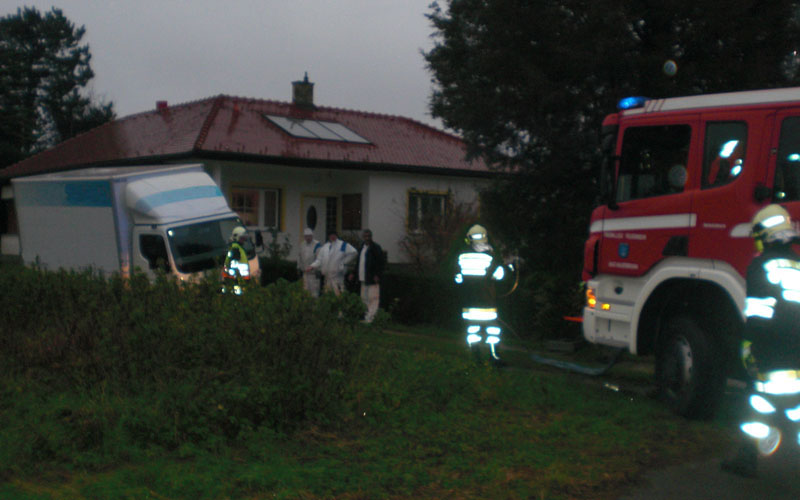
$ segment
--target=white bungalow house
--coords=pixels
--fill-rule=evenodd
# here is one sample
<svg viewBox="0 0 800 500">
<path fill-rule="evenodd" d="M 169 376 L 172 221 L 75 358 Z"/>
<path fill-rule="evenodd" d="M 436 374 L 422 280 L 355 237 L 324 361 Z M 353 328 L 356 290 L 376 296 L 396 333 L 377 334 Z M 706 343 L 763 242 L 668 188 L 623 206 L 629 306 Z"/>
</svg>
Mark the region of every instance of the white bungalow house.
<svg viewBox="0 0 800 500">
<path fill-rule="evenodd" d="M 399 245 L 408 230 L 414 231 L 422 215 L 444 211 L 449 197 L 452 202 L 476 202 L 478 189 L 493 176 L 483 161 L 466 161 L 464 143 L 455 136 L 407 118 L 316 106 L 313 102 L 313 84 L 306 80 L 294 83 L 292 103 L 234 97 L 223 95 L 173 106 L 160 100 L 152 111 L 119 118 L 0 171 L 0 182 L 5 178 L 2 194 L 7 220 L 2 238 L 2 253 L 20 253 L 9 178 L 77 168 L 182 163 L 202 163 L 221 188 L 232 208 L 252 231 L 277 228 L 293 247 L 290 258 L 294 258 L 305 227 L 311 227 L 320 241 L 324 241 L 327 232 L 334 229 L 344 233 L 370 228 L 394 264 L 407 260 Z"/>
</svg>

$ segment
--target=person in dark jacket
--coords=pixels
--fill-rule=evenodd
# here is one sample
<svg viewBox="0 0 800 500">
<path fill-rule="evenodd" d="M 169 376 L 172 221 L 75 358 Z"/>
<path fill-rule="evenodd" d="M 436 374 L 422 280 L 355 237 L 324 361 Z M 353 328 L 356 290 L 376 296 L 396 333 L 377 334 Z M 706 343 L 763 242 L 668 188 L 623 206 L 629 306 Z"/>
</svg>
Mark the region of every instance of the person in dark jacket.
<svg viewBox="0 0 800 500">
<path fill-rule="evenodd" d="M 366 323 L 371 323 L 374 319 L 379 307 L 380 299 L 380 283 L 385 266 L 385 256 L 383 251 L 379 244 L 375 243 L 372 238 L 372 231 L 366 228 L 362 234 L 363 242 L 359 251 L 359 257 L 357 271 L 361 287 L 361 297 L 367 309 L 365 319 Z"/>
<path fill-rule="evenodd" d="M 507 277 L 507 269 L 512 272 L 513 266 L 505 266 L 489 241 L 486 228 L 476 223 L 467 231 L 464 250 L 458 255 L 458 268 L 454 280 L 458 288 L 462 306 L 462 318 L 467 335 L 466 340 L 476 358 L 480 358 L 479 345 L 484 342 L 489 347 L 492 363 L 498 366 L 504 365 L 497 352 L 497 346 L 501 341 L 502 325 L 498 316 L 497 301 L 498 295 L 497 284 Z"/>
<path fill-rule="evenodd" d="M 741 425 L 744 441 L 736 457 L 722 462 L 723 470 L 742 476 L 751 477 L 756 476 L 758 455 L 768 455 L 776 451 L 782 440 L 797 443 L 797 436 L 782 436 L 779 427 L 773 427 L 775 420 L 768 415 L 779 414 L 783 404 L 782 400 L 794 401 L 800 393 L 800 257 L 792 247 L 798 237 L 788 213 L 780 205 L 770 205 L 758 211 L 753 220 L 752 233 L 758 254 L 748 266 L 746 279 L 745 324 L 740 353 L 743 364 L 749 376 L 752 395 L 749 401 L 751 406 Z"/>
</svg>

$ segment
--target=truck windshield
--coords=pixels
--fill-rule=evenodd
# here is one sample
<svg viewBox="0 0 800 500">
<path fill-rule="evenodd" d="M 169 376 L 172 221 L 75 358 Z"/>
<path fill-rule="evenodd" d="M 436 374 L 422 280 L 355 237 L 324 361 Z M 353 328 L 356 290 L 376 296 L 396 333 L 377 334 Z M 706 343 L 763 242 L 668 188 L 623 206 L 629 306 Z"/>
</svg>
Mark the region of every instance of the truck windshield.
<svg viewBox="0 0 800 500">
<path fill-rule="evenodd" d="M 224 259 L 228 244 L 228 239 L 234 227 L 242 224 L 238 218 L 229 218 L 176 227 L 168 230 L 169 241 L 177 269 L 183 273 L 191 273 L 204 271 L 219 266 Z"/>
</svg>

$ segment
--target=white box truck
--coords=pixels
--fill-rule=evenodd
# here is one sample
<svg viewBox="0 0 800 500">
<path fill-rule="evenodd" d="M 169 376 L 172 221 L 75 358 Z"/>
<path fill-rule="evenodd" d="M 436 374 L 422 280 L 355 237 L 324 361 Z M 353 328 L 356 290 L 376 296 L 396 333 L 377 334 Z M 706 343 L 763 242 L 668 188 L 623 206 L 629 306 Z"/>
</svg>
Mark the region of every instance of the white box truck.
<svg viewBox="0 0 800 500">
<path fill-rule="evenodd" d="M 229 207 L 218 186 L 199 164 L 192 165 L 91 168 L 11 179 L 19 225 L 20 249 L 23 260 L 29 264 L 35 263 L 47 269 L 94 269 L 106 273 L 118 272 L 127 277 L 137 268 L 153 277 L 158 269 L 173 273 L 183 280 L 219 266 L 226 251 L 232 229 L 242 223 Z"/>
</svg>

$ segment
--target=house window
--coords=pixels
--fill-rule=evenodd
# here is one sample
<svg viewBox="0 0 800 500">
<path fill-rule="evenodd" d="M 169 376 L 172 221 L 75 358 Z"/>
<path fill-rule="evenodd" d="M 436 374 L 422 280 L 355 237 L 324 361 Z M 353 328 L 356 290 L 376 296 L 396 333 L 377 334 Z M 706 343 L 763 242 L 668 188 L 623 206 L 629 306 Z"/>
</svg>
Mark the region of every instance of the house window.
<svg viewBox="0 0 800 500">
<path fill-rule="evenodd" d="M 231 209 L 238 214 L 245 226 L 254 227 L 280 228 L 281 217 L 280 208 L 280 189 L 263 189 L 233 188 L 231 192 Z"/>
<path fill-rule="evenodd" d="M 358 194 L 346 194 L 342 195 L 342 230 L 362 230 L 362 196 L 359 192 Z"/>
<path fill-rule="evenodd" d="M 448 193 L 411 191 L 408 200 L 408 229 L 414 231 L 422 229 L 423 223 L 427 220 L 442 218 L 446 213 Z"/>
<path fill-rule="evenodd" d="M 258 214 L 257 210 L 258 204 L 258 191 L 246 189 L 233 189 L 231 193 L 231 207 L 233 211 L 237 213 L 245 226 L 258 226 Z"/>
</svg>

